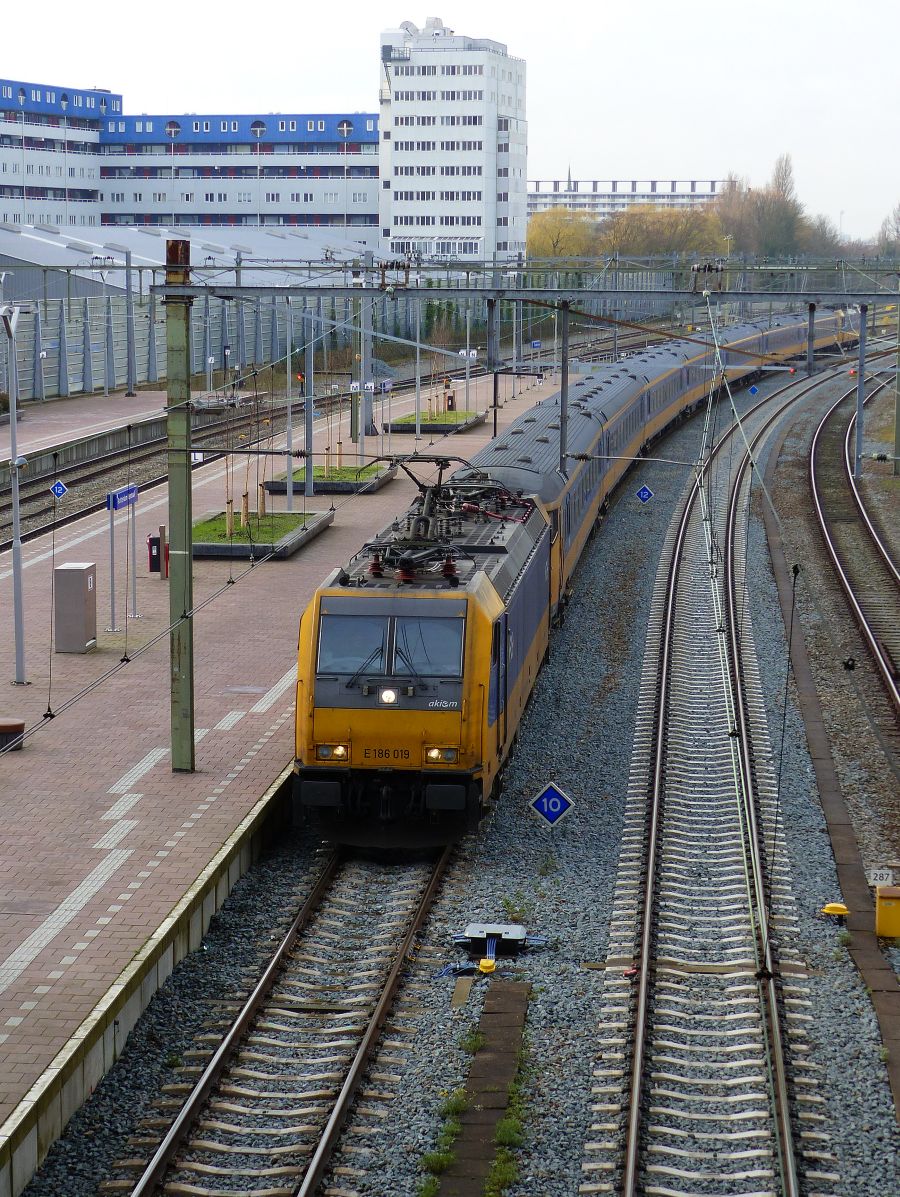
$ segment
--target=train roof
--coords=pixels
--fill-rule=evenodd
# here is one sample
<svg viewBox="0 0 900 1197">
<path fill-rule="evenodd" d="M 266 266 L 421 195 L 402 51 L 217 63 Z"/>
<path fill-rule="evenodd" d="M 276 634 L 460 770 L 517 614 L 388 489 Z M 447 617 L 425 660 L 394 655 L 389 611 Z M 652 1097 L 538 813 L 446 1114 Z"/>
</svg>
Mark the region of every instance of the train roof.
<svg viewBox="0 0 900 1197">
<path fill-rule="evenodd" d="M 615 423 L 616 416 L 652 381 L 696 359 L 712 361 L 713 349 L 705 349 L 694 341 L 676 340 L 637 352 L 618 362 L 597 366 L 588 374 L 578 378 L 569 387 L 567 448 L 572 455 L 587 452 L 595 441 L 599 428 Z M 560 393 L 557 392 L 522 414 L 499 436 L 472 458 L 471 466 L 512 489 L 533 495 L 549 505 L 557 501 L 567 482 L 559 472 Z M 770 324 L 766 321 L 744 323 L 727 328 L 727 343 L 738 343 L 769 329 Z M 772 329 L 789 321 L 773 321 Z"/>
</svg>

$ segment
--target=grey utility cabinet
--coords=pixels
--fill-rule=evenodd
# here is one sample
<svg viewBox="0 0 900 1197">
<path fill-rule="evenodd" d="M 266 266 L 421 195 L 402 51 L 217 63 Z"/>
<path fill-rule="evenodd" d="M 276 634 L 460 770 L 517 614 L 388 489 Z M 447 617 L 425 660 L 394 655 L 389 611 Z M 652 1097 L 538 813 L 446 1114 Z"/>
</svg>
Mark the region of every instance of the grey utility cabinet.
<svg viewBox="0 0 900 1197">
<path fill-rule="evenodd" d="M 97 611 L 96 563 L 66 563 L 54 569 L 54 610 L 55 648 L 57 653 L 85 653 L 96 647 Z"/>
</svg>

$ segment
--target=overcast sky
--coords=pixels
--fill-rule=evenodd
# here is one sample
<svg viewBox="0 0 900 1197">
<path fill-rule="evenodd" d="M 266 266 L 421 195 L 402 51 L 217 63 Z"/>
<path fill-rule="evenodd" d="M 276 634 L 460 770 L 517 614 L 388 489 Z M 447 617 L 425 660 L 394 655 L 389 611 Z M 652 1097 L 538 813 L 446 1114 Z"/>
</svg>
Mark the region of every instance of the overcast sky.
<svg viewBox="0 0 900 1197">
<path fill-rule="evenodd" d="M 811 214 L 824 213 L 848 236 L 870 237 L 900 198 L 900 109 L 897 80 L 900 57 L 900 0 L 730 0 L 581 2 L 443 0 L 424 9 L 359 0 L 330 4 L 197 4 L 134 0 L 107 8 L 46 0 L 35 9 L 24 3 L 4 11 L 0 76 L 65 86 L 97 86 L 123 93 L 125 113 L 377 111 L 380 31 L 409 20 L 421 27 L 432 14 L 458 33 L 497 40 L 527 62 L 528 178 L 600 178 L 721 178 L 733 170 L 754 186 L 766 183 L 778 154 L 791 153 L 799 197 Z"/>
</svg>

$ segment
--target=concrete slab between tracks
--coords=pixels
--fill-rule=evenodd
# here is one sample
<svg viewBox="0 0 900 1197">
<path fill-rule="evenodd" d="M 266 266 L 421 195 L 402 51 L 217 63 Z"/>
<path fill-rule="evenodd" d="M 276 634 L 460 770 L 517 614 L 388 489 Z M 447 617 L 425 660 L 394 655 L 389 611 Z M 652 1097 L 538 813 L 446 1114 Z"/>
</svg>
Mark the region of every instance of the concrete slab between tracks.
<svg viewBox="0 0 900 1197">
<path fill-rule="evenodd" d="M 38 1078 L 0 1128 L 0 1197 L 18 1197 L 74 1112 L 81 1106 L 120 1056 L 129 1034 L 150 1001 L 182 958 L 199 947 L 212 918 L 234 886 L 258 857 L 266 824 L 290 783 L 291 768 L 287 767 L 271 785 L 162 922 Z"/>
</svg>

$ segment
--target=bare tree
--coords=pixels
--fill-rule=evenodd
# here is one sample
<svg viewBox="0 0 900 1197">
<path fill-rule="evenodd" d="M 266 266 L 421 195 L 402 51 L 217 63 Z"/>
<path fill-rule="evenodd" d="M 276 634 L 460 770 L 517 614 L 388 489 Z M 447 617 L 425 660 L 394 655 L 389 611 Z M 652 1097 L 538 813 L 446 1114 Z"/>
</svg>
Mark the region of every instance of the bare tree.
<svg viewBox="0 0 900 1197">
<path fill-rule="evenodd" d="M 895 254 L 900 253 L 900 202 L 898 202 L 892 211 L 885 219 L 880 228 L 877 240 L 877 246 L 880 253 Z"/>
</svg>

